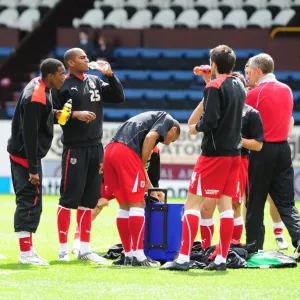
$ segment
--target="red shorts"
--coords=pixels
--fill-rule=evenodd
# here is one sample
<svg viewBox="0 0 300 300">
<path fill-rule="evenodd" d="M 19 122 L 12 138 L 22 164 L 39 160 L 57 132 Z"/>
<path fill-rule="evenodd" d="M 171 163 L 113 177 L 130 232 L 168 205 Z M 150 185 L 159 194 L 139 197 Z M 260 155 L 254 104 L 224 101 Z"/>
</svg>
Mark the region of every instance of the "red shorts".
<svg viewBox="0 0 300 300">
<path fill-rule="evenodd" d="M 192 177 L 190 181 L 189 189 L 189 193 L 205 197 L 214 198 L 218 199 L 222 195 L 233 197 L 237 195 L 238 179 L 241 157 L 239 156 L 206 157 L 201 155 L 198 159 L 193 171 Z"/>
<path fill-rule="evenodd" d="M 105 148 L 103 168 L 105 178 L 104 181 L 104 186 L 105 194 L 110 195 L 114 194 L 119 203 L 119 204 L 126 203 L 135 203 L 144 201 L 144 194 L 146 190 L 146 182 L 145 171 L 141 159 L 134 151 L 124 144 L 116 142 L 113 142 Z"/>
<path fill-rule="evenodd" d="M 244 196 L 246 187 L 248 180 L 248 171 L 249 161 L 248 156 L 241 156 L 241 161 L 239 173 L 238 188 L 238 192 L 236 196 L 234 198 L 233 196 L 233 201 L 238 203 L 242 203 L 242 200 Z"/>
</svg>

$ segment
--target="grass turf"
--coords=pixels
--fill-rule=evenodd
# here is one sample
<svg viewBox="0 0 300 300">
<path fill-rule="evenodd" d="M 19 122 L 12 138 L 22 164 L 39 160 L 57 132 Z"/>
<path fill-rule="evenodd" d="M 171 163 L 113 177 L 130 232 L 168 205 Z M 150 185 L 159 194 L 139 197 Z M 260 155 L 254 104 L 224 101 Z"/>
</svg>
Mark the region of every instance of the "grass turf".
<svg viewBox="0 0 300 300">
<path fill-rule="evenodd" d="M 123 268 L 112 266 L 99 266 L 72 258 L 71 262 L 64 263 L 56 261 L 59 247 L 57 239 L 56 222 L 57 197 L 49 196 L 44 197 L 43 213 L 38 231 L 34 236 L 34 242 L 37 252 L 45 259 L 50 260 L 50 267 L 27 266 L 17 264 L 18 256 L 18 242 L 13 231 L 13 217 L 15 206 L 13 195 L 0 195 L 0 253 L 7 256 L 7 260 L 0 260 L 0 299 L 70 299 L 74 298 L 81 299 L 185 299 L 193 298 L 204 299 L 257 299 L 261 298 L 266 299 L 298 298 L 300 290 L 298 279 L 300 275 L 300 268 L 289 269 L 231 270 L 224 272 L 207 272 L 200 270 L 194 270 L 187 272 L 174 272 L 160 271 L 156 269 L 130 268 Z M 119 240 L 115 224 L 115 217 L 117 209 L 117 203 L 112 201 L 109 208 L 105 208 L 93 224 L 92 245 L 96 251 L 104 253 L 110 245 L 118 243 Z M 265 249 L 277 249 L 273 236 L 271 220 L 269 216 L 267 203 L 266 208 L 266 238 Z M 75 212 L 73 212 L 69 241 L 70 249 L 75 225 Z M 218 240 L 218 223 L 216 223 L 214 242 Z M 293 250 L 291 246 L 285 253 L 292 254 Z M 290 241 L 285 228 L 284 236 Z"/>
</svg>

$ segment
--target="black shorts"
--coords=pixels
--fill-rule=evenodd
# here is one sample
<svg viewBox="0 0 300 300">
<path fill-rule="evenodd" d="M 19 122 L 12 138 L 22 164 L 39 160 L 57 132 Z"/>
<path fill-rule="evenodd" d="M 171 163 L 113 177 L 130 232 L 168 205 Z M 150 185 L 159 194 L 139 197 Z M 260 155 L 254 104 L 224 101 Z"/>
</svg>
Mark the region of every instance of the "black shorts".
<svg viewBox="0 0 300 300">
<path fill-rule="evenodd" d="M 29 169 L 14 161 L 10 158 L 11 164 L 11 168 L 12 180 L 14 189 L 16 196 L 16 209 L 14 217 L 14 226 L 15 232 L 25 231 L 30 232 L 36 232 L 40 221 L 40 217 L 42 212 L 42 169 L 40 165 L 38 167 L 38 172 L 40 180 L 40 185 L 34 185 L 29 182 Z"/>
<path fill-rule="evenodd" d="M 60 192 L 60 200 L 59 204 L 65 208 L 76 209 L 79 207 L 91 208 L 91 209 L 95 208 L 100 197 L 103 169 L 103 146 L 101 144 L 93 146 L 68 149 L 63 149 L 62 162 L 62 174 Z"/>
</svg>

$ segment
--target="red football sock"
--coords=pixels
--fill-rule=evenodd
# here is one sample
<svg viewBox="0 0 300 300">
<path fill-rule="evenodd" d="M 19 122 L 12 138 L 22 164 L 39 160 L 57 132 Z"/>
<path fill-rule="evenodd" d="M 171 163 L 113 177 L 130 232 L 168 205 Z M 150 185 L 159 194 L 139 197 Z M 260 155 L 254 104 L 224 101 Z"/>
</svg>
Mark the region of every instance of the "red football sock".
<svg viewBox="0 0 300 300">
<path fill-rule="evenodd" d="M 19 241 L 19 245 L 21 253 L 24 252 L 30 252 L 31 248 L 31 245 L 30 232 L 22 231 L 21 232 L 17 232 L 17 234 Z"/>
<path fill-rule="evenodd" d="M 190 255 L 195 238 L 197 234 L 199 223 L 200 212 L 197 210 L 186 210 L 184 214 L 182 229 L 182 240 L 180 252 L 180 255 L 190 256 Z"/>
<path fill-rule="evenodd" d="M 59 242 L 62 244 L 63 244 L 67 243 L 69 227 L 70 227 L 71 210 L 63 207 L 61 206 L 59 206 L 57 210 L 57 225 L 59 238 Z"/>
<path fill-rule="evenodd" d="M 284 225 L 283 222 L 278 222 L 280 223 L 273 223 L 273 232 L 275 236 L 275 238 L 277 238 L 282 237 L 283 233 L 283 229 Z"/>
<path fill-rule="evenodd" d="M 130 253 L 131 249 L 131 236 L 129 228 L 129 211 L 123 210 L 124 209 L 119 209 L 118 215 L 116 221 L 117 227 L 122 244 L 125 253 Z"/>
<path fill-rule="evenodd" d="M 77 211 L 77 222 L 79 227 L 80 233 L 80 241 L 83 242 L 89 243 L 90 241 L 90 236 L 92 221 L 92 213 L 91 209 L 83 208 L 78 208 Z"/>
<path fill-rule="evenodd" d="M 221 258 L 227 258 L 227 256 L 229 249 L 233 231 L 234 224 L 233 215 L 233 211 L 231 210 L 226 210 L 220 214 L 220 236 L 219 249 L 219 253 L 217 253 L 223 257 Z"/>
<path fill-rule="evenodd" d="M 80 229 L 78 224 L 77 224 L 74 236 L 74 240 L 79 239 L 80 239 Z"/>
<path fill-rule="evenodd" d="M 138 250 L 142 250 L 144 249 L 143 245 L 144 239 L 144 222 L 145 224 L 144 209 L 142 208 L 132 207 L 131 209 L 130 207 L 129 218 L 129 229 L 132 241 L 132 250 L 134 251 Z"/>
<path fill-rule="evenodd" d="M 234 227 L 232 237 L 231 243 L 234 244 L 240 244 L 240 242 L 243 230 L 243 217 L 239 217 L 234 219 Z"/>
<path fill-rule="evenodd" d="M 214 224 L 213 219 L 202 219 L 201 217 L 200 222 L 200 229 L 202 244 L 202 248 L 205 249 L 211 246 L 211 244 L 214 232 Z"/>
</svg>

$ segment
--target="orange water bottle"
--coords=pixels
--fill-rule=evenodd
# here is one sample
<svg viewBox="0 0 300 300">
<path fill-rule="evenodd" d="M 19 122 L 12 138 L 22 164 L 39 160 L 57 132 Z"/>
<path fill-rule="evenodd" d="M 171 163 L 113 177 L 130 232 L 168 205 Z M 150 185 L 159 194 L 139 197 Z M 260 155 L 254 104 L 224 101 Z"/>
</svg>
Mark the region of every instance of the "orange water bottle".
<svg viewBox="0 0 300 300">
<path fill-rule="evenodd" d="M 202 66 L 198 66 L 194 67 L 193 71 L 195 75 L 210 75 L 211 73 L 211 67 L 208 65 L 200 65 Z"/>
</svg>

